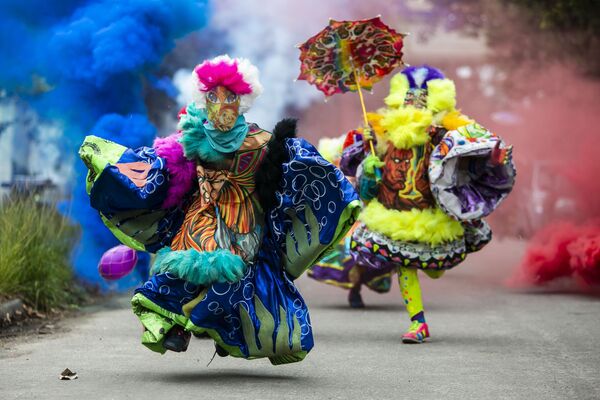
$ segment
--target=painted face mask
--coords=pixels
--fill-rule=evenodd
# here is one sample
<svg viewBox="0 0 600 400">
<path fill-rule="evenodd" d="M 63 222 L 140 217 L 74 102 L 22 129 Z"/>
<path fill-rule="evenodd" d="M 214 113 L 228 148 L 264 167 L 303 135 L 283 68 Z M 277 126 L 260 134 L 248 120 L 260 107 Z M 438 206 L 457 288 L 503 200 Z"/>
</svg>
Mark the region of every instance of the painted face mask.
<svg viewBox="0 0 600 400">
<path fill-rule="evenodd" d="M 223 86 L 218 86 L 206 93 L 206 108 L 208 120 L 212 123 L 214 127 L 220 131 L 227 132 L 233 128 L 239 115 L 240 99 L 238 95 L 232 92 Z"/>
</svg>

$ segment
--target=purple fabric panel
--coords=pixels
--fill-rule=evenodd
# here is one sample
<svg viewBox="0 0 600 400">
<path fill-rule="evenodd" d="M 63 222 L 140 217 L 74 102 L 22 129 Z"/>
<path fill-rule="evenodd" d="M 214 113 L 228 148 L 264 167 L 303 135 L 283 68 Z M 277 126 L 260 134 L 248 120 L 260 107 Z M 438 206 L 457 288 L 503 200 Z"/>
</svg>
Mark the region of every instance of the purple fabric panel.
<svg viewBox="0 0 600 400">
<path fill-rule="evenodd" d="M 341 284 L 350 284 L 349 275 L 348 277 L 349 272 L 353 265 L 353 263 L 348 264 L 344 264 L 342 269 L 333 268 L 325 266 L 322 266 L 318 264 L 313 266 L 309 272 L 309 276 L 314 279 L 320 281 L 334 281 Z"/>
<path fill-rule="evenodd" d="M 350 271 L 356 264 L 353 258 L 349 258 L 341 265 L 342 269 L 329 267 L 326 265 L 317 264 L 312 267 L 308 275 L 311 278 L 323 282 L 331 283 L 332 281 L 348 288 L 354 286 L 351 282 L 349 276 Z M 360 283 L 369 287 L 369 288 L 378 292 L 387 292 L 390 287 L 381 288 L 370 284 L 373 280 L 388 274 L 396 269 L 398 265 L 392 265 L 388 268 L 375 268 L 369 264 L 364 263 L 361 265 L 362 269 Z"/>
<path fill-rule="evenodd" d="M 380 275 L 391 272 L 402 265 L 391 261 L 380 256 L 374 254 L 367 250 L 353 249 L 351 253 L 354 262 L 365 266 L 372 276 Z"/>
<path fill-rule="evenodd" d="M 352 177 L 356 176 L 356 172 L 358 167 L 365 157 L 365 154 L 363 150 L 363 142 L 359 141 L 349 146 L 343 151 L 342 156 L 340 162 L 340 169 L 344 175 Z"/>
<path fill-rule="evenodd" d="M 482 207 L 482 215 L 486 216 L 496 209 L 499 202 L 509 194 L 512 188 L 512 182 L 507 173 L 507 167 L 503 166 L 492 167 L 486 163 L 478 162 L 476 172 L 468 171 L 472 178 L 471 182 L 462 186 L 451 188 L 450 191 L 457 196 L 461 203 L 461 211 L 464 213 L 473 212 Z"/>
</svg>

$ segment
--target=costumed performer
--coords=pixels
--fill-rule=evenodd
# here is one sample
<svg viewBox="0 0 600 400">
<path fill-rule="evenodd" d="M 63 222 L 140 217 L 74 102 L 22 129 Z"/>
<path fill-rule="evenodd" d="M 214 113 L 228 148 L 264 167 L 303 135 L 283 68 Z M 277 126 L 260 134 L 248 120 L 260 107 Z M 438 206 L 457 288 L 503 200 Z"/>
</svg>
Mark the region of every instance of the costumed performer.
<svg viewBox="0 0 600 400">
<path fill-rule="evenodd" d="M 219 355 L 250 359 L 268 357 L 274 365 L 301 361 L 313 346 L 312 330 L 307 307 L 293 281 L 341 239 L 355 222 L 360 206 L 357 194 L 338 168 L 323 159 L 311 144 L 295 136 L 295 121 L 287 119 L 278 123 L 272 134 L 245 120 L 244 115 L 262 90 L 257 69 L 247 60 L 220 56 L 197 65 L 193 72 L 196 98 L 181 115 L 177 133 L 155 141 L 153 146 L 133 150 L 94 136 L 88 136 L 80 149 L 81 157 L 88 167 L 87 187 L 92 207 L 98 210 L 107 227 L 125 244 L 132 248 L 156 253 L 150 279 L 137 289 L 132 300 L 133 310 L 145 327 L 141 343 L 160 354 L 168 350 L 179 352 L 187 350 L 191 332 L 211 335 Z"/>
<path fill-rule="evenodd" d="M 369 116 L 370 126 L 362 132 L 351 132 L 348 136 L 341 160 L 341 169 L 348 176 L 355 176 L 361 199 L 367 203 L 359 218 L 359 224 L 352 236 L 350 251 L 355 264 L 348 264 L 343 271 L 322 267 L 312 270 L 311 277 L 339 286 L 352 281 L 352 272 L 361 274 L 359 281 L 364 282 L 379 276 L 385 278 L 396 271 L 402 296 L 411 321 L 409 329 L 402 337 L 403 343 L 420 343 L 430 336 L 423 305 L 418 270 L 435 279 L 462 262 L 468 253 L 479 250 L 491 240 L 491 229 L 484 220 L 509 194 L 514 184 L 516 173 L 512 160 L 512 149 L 496 135 L 461 113 L 456 107 L 456 92 L 454 83 L 434 67 L 407 67 L 392 78 L 390 92 L 385 101 L 387 107 Z M 368 140 L 375 140 L 375 154 L 369 154 Z M 353 267 L 361 264 L 360 271 Z"/>
</svg>

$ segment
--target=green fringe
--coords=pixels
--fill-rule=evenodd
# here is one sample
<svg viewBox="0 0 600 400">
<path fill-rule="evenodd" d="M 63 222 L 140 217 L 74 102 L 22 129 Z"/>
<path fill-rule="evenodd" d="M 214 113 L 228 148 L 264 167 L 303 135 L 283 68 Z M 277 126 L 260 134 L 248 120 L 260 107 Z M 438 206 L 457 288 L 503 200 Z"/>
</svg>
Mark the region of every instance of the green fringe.
<svg viewBox="0 0 600 400">
<path fill-rule="evenodd" d="M 157 254 L 155 262 L 152 269 L 152 274 L 168 272 L 180 278 L 197 285 L 205 286 L 215 282 L 223 283 L 228 282 L 233 283 L 238 281 L 244 277 L 247 266 L 241 257 L 223 249 L 212 251 L 199 252 L 194 249 L 179 251 L 173 251 L 168 247 L 160 250 Z"/>
</svg>

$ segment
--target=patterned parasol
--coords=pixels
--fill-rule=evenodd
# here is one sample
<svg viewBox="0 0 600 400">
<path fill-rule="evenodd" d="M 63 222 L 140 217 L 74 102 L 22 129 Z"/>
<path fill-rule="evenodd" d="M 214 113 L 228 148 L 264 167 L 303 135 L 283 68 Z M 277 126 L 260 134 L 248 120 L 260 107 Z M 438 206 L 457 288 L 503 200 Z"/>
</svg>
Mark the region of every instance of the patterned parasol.
<svg viewBox="0 0 600 400">
<path fill-rule="evenodd" d="M 390 28 L 380 20 L 380 16 L 371 19 L 354 21 L 340 21 L 330 20 L 328 26 L 299 46 L 300 52 L 301 72 L 297 79 L 312 83 L 327 96 L 350 91 L 356 91 L 360 88 L 370 89 L 373 85 L 395 68 L 403 65 L 402 59 L 403 35 Z"/>
<path fill-rule="evenodd" d="M 396 68 L 403 65 L 402 56 L 403 39 L 405 35 L 397 32 L 383 23 L 379 16 L 371 19 L 352 21 L 337 21 L 330 19 L 328 26 L 299 46 L 300 51 L 301 71 L 297 79 L 306 81 L 314 85 L 327 96 L 350 91 L 357 91 L 360 98 L 366 130 L 369 126 L 364 101 L 360 88 L 371 89 L 373 85 Z M 372 141 L 369 141 L 372 153 L 374 154 Z"/>
</svg>

